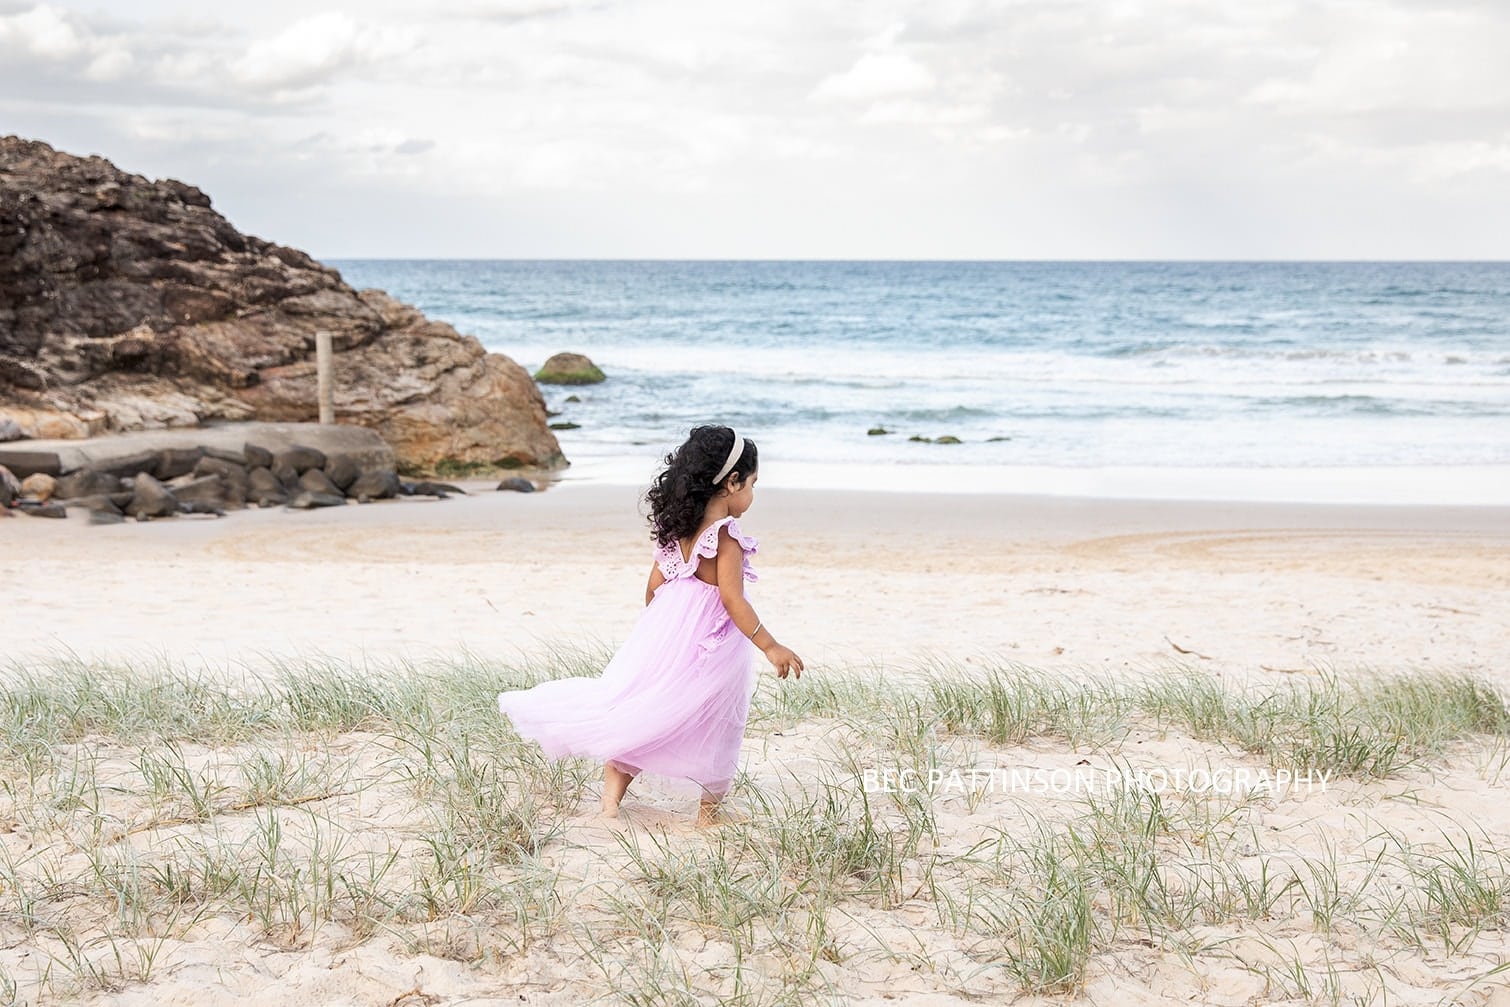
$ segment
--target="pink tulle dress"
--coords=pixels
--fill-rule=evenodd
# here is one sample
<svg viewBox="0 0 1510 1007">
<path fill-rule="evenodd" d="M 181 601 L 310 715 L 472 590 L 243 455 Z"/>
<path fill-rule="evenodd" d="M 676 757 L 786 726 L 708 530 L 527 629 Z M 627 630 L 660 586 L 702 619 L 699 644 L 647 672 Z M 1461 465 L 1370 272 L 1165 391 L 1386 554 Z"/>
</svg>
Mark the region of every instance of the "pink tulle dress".
<svg viewBox="0 0 1510 1007">
<path fill-rule="evenodd" d="M 744 552 L 744 580 L 758 579 L 749 562 L 758 541 L 741 533 L 734 517 L 722 518 L 706 528 L 695 542 L 690 559 L 683 559 L 679 542 L 655 548 L 654 558 L 665 578 L 623 642 L 598 678 L 575 677 L 543 682 L 530 689 L 500 693 L 497 706 L 522 736 L 535 740 L 549 757 L 585 756 L 615 764 L 624 771 L 662 778 L 667 790 L 720 799 L 731 788 L 755 682 L 754 646 L 733 623 L 723 605 L 718 587 L 694 576 L 700 558 L 716 556 L 720 529 L 725 527 Z"/>
</svg>

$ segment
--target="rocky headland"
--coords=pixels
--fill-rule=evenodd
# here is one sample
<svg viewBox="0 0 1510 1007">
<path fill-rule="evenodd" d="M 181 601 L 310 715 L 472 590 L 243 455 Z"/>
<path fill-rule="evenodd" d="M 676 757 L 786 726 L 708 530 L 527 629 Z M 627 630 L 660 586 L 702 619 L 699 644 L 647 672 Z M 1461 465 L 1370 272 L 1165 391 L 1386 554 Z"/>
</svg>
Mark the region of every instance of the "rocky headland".
<svg viewBox="0 0 1510 1007">
<path fill-rule="evenodd" d="M 128 174 L 101 157 L 75 157 L 37 141 L 0 136 L 0 429 L 8 437 L 75 439 L 117 432 L 249 421 L 300 423 L 317 419 L 315 343 L 320 330 L 333 334 L 336 422 L 370 428 L 392 447 L 400 472 L 445 472 L 521 467 L 557 468 L 567 464 L 547 423 L 544 399 L 530 374 L 508 357 L 486 351 L 478 341 L 377 290 L 354 290 L 336 272 L 301 252 L 240 232 L 211 207 L 210 197 L 190 184 Z"/>
</svg>

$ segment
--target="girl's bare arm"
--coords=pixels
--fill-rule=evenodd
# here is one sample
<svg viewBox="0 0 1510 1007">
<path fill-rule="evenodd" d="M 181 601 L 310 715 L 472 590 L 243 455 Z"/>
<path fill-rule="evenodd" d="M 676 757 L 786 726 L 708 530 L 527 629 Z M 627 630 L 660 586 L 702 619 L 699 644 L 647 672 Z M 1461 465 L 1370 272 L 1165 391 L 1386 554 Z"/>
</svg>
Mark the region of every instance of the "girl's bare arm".
<svg viewBox="0 0 1510 1007">
<path fill-rule="evenodd" d="M 665 580 L 664 575 L 661 570 L 658 563 L 653 563 L 646 590 L 645 601 L 647 607 L 651 601 L 656 590 Z"/>
<path fill-rule="evenodd" d="M 748 637 L 756 630 L 752 639 L 776 669 L 778 677 L 785 678 L 790 671 L 798 678 L 804 669 L 803 661 L 793 651 L 777 642 L 773 634 L 765 627 L 744 594 L 744 566 L 742 549 L 724 527 L 720 528 L 716 562 L 719 593 L 725 608 L 737 628 Z"/>
</svg>

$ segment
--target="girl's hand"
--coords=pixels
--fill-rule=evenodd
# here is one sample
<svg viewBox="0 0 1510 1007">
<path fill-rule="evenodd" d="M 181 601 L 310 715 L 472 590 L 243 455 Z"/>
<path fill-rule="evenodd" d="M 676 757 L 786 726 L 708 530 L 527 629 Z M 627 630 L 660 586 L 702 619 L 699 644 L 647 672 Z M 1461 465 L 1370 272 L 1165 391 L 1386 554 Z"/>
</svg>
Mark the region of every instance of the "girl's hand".
<svg viewBox="0 0 1510 1007">
<path fill-rule="evenodd" d="M 763 652 L 767 658 L 776 669 L 777 678 L 787 678 L 789 671 L 793 673 L 795 678 L 799 678 L 804 668 L 802 660 L 790 649 L 778 643 L 774 643 Z"/>
</svg>

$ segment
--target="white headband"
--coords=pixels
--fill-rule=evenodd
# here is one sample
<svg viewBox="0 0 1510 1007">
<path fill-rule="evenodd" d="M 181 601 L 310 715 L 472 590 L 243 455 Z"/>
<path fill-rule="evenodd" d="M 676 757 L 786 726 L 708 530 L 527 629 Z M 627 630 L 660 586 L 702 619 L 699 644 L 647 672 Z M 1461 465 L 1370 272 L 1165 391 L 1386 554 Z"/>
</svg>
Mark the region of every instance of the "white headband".
<svg viewBox="0 0 1510 1007">
<path fill-rule="evenodd" d="M 714 485 L 720 484 L 730 472 L 743 451 L 744 447 L 744 439 L 739 433 L 735 431 L 733 446 L 724 464 L 712 481 Z"/>
</svg>

